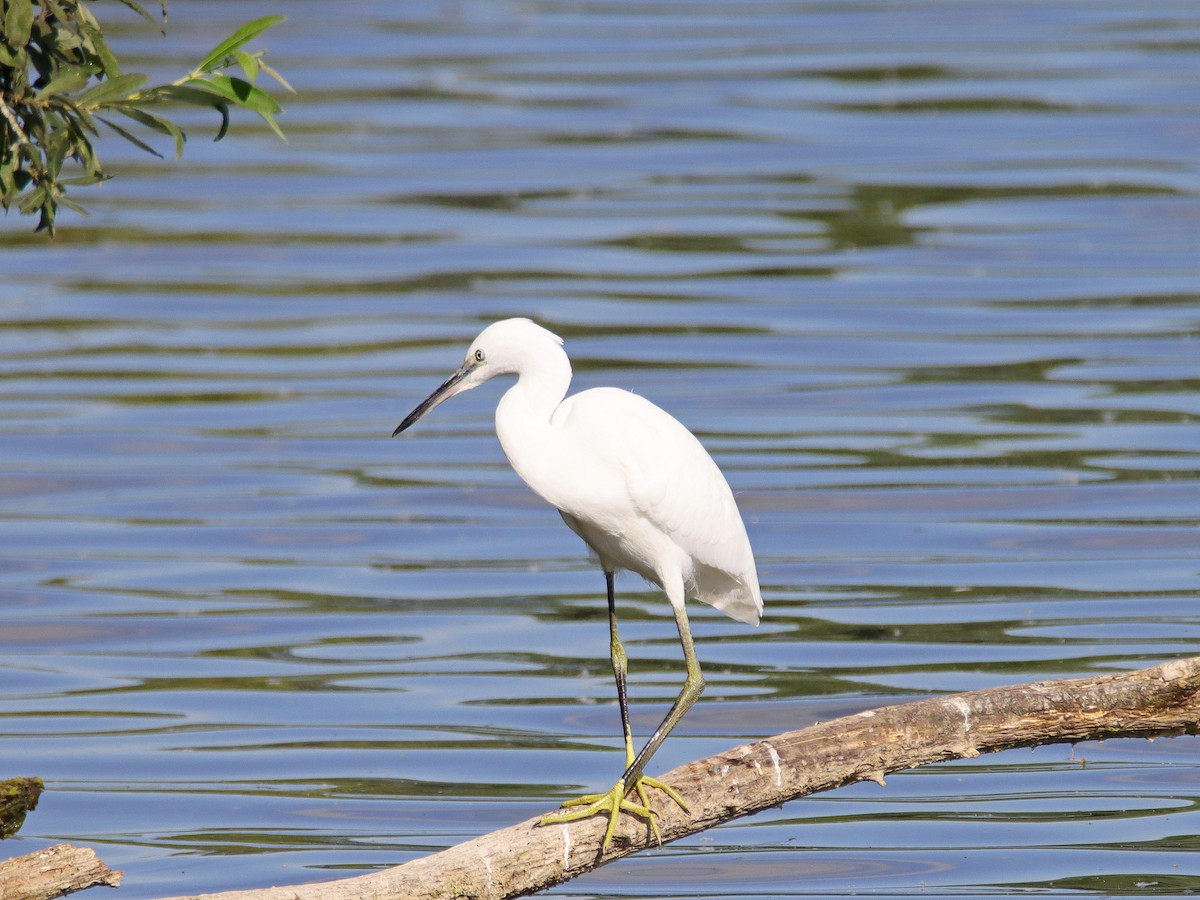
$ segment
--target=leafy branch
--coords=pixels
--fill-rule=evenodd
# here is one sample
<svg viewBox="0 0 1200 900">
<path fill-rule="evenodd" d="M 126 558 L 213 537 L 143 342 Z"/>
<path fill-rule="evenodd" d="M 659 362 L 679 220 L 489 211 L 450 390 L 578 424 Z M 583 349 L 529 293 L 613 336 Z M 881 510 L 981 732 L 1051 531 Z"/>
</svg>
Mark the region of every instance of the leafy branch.
<svg viewBox="0 0 1200 900">
<path fill-rule="evenodd" d="M 290 92 L 292 86 L 264 60 L 265 51 L 249 52 L 243 47 L 284 18 L 269 16 L 246 22 L 213 48 L 195 68 L 172 83 L 145 88 L 146 74 L 126 73 L 104 39 L 100 24 L 84 0 L 0 0 L 0 202 L 6 210 L 14 203 L 22 214 L 39 213 L 38 229 L 54 234 L 56 215 L 61 205 L 85 214 L 86 210 L 66 195 L 68 187 L 94 184 L 107 179 L 93 144 L 101 124 L 144 151 L 162 157 L 147 141 L 154 133 L 172 138 L 176 159 L 182 155 L 186 136 L 180 127 L 158 111 L 161 106 L 177 103 L 216 110 L 221 120 L 215 140 L 223 139 L 229 128 L 231 107 L 243 108 L 259 115 L 281 139 L 285 138 L 275 118 L 282 110 L 276 98 L 258 85 L 258 75 L 265 73 Z M 160 24 L 135 0 L 118 0 L 150 22 Z M 166 20 L 165 2 L 160 8 L 162 23 Z"/>
</svg>

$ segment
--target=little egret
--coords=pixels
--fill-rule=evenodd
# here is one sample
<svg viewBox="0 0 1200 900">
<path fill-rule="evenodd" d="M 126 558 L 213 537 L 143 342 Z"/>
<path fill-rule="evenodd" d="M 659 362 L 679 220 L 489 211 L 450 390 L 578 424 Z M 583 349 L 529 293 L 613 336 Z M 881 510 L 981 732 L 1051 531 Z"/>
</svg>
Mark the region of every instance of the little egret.
<svg viewBox="0 0 1200 900">
<path fill-rule="evenodd" d="M 687 598 L 699 599 L 737 620 L 757 625 L 763 606 L 752 550 L 732 493 L 720 470 L 693 434 L 668 413 L 638 395 L 614 388 L 593 388 L 565 398 L 573 372 L 560 338 L 530 320 L 517 318 L 490 324 L 471 345 L 461 366 L 394 429 L 397 436 L 445 400 L 501 374 L 518 376 L 497 405 L 495 421 L 498 438 L 513 469 L 536 494 L 558 509 L 564 521 L 596 554 L 606 577 L 612 663 L 624 736 L 627 767 L 610 791 L 566 801 L 563 811 L 545 816 L 539 824 L 566 822 L 603 813 L 609 818 L 602 846 L 610 846 L 621 810 L 645 819 L 657 839 L 659 831 L 645 789 L 660 789 L 687 812 L 687 805 L 672 787 L 643 774 L 646 764 L 703 690 L 704 684 L 684 606 Z M 614 580 L 617 570 L 630 570 L 662 588 L 673 609 L 687 672 L 682 690 L 644 747 L 635 755 L 627 701 L 626 655 L 617 633 Z"/>
</svg>

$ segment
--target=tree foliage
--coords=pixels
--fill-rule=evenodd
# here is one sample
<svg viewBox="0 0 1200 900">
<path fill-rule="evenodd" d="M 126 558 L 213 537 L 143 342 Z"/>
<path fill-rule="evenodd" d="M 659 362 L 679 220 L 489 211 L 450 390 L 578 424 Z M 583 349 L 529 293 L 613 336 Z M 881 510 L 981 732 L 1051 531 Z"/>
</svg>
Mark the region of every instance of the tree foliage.
<svg viewBox="0 0 1200 900">
<path fill-rule="evenodd" d="M 189 73 L 169 84 L 146 87 L 147 75 L 125 72 L 103 36 L 101 26 L 86 0 L 0 0 L 0 202 L 6 210 L 14 203 L 22 214 L 39 214 L 38 228 L 53 235 L 59 206 L 87 212 L 67 194 L 67 187 L 94 184 L 107 179 L 94 145 L 102 126 L 145 151 L 161 157 L 148 141 L 158 134 L 172 139 L 176 158 L 182 154 L 186 137 L 180 127 L 162 114 L 161 107 L 173 103 L 211 108 L 221 117 L 216 140 L 226 136 L 232 106 L 256 113 L 283 139 L 275 117 L 281 110 L 276 98 L 256 84 L 260 73 L 266 73 L 290 91 L 288 83 L 264 61 L 264 51 L 250 52 L 242 48 L 284 18 L 272 15 L 247 22 L 214 47 Z M 156 26 L 160 23 L 135 0 L 118 1 Z M 162 23 L 166 21 L 165 1 L 160 7 Z"/>
</svg>

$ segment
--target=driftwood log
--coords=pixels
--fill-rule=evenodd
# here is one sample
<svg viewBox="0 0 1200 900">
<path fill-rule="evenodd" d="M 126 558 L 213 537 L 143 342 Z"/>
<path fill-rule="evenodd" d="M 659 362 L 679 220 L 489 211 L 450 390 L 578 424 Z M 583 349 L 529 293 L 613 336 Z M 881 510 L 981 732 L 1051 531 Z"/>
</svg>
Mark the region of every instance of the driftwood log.
<svg viewBox="0 0 1200 900">
<path fill-rule="evenodd" d="M 60 844 L 8 860 L 0 862 L 0 900 L 46 900 L 97 885 L 119 886 L 122 873 L 108 868 L 91 849 L 78 847 L 68 844 Z"/>
<path fill-rule="evenodd" d="M 1200 660 L 1200 656 L 1127 673 L 999 687 L 879 708 L 755 742 L 674 769 L 660 778 L 674 786 L 689 804 L 690 815 L 669 802 L 656 801 L 664 843 L 808 794 L 868 779 L 882 784 L 886 774 L 928 763 L 975 756 L 1004 749 L 1106 738 L 1193 734 L 1200 730 Z M 654 844 L 646 826 L 626 815 L 609 852 L 600 852 L 604 817 L 539 828 L 534 818 L 396 867 L 350 878 L 292 887 L 190 895 L 189 900 L 497 900 L 537 892 Z"/>
</svg>

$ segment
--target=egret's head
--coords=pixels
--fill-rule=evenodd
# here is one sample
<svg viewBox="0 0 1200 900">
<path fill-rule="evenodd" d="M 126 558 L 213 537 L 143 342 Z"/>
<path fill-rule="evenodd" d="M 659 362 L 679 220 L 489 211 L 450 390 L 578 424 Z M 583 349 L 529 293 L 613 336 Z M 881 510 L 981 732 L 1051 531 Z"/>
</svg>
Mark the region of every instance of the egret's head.
<svg viewBox="0 0 1200 900">
<path fill-rule="evenodd" d="M 527 318 L 511 318 L 494 323 L 486 328 L 472 343 L 461 366 L 436 390 L 410 413 L 394 431 L 393 436 L 403 432 L 432 409 L 448 398 L 477 386 L 497 375 L 519 373 L 549 354 L 561 355 L 562 339 Z"/>
</svg>

